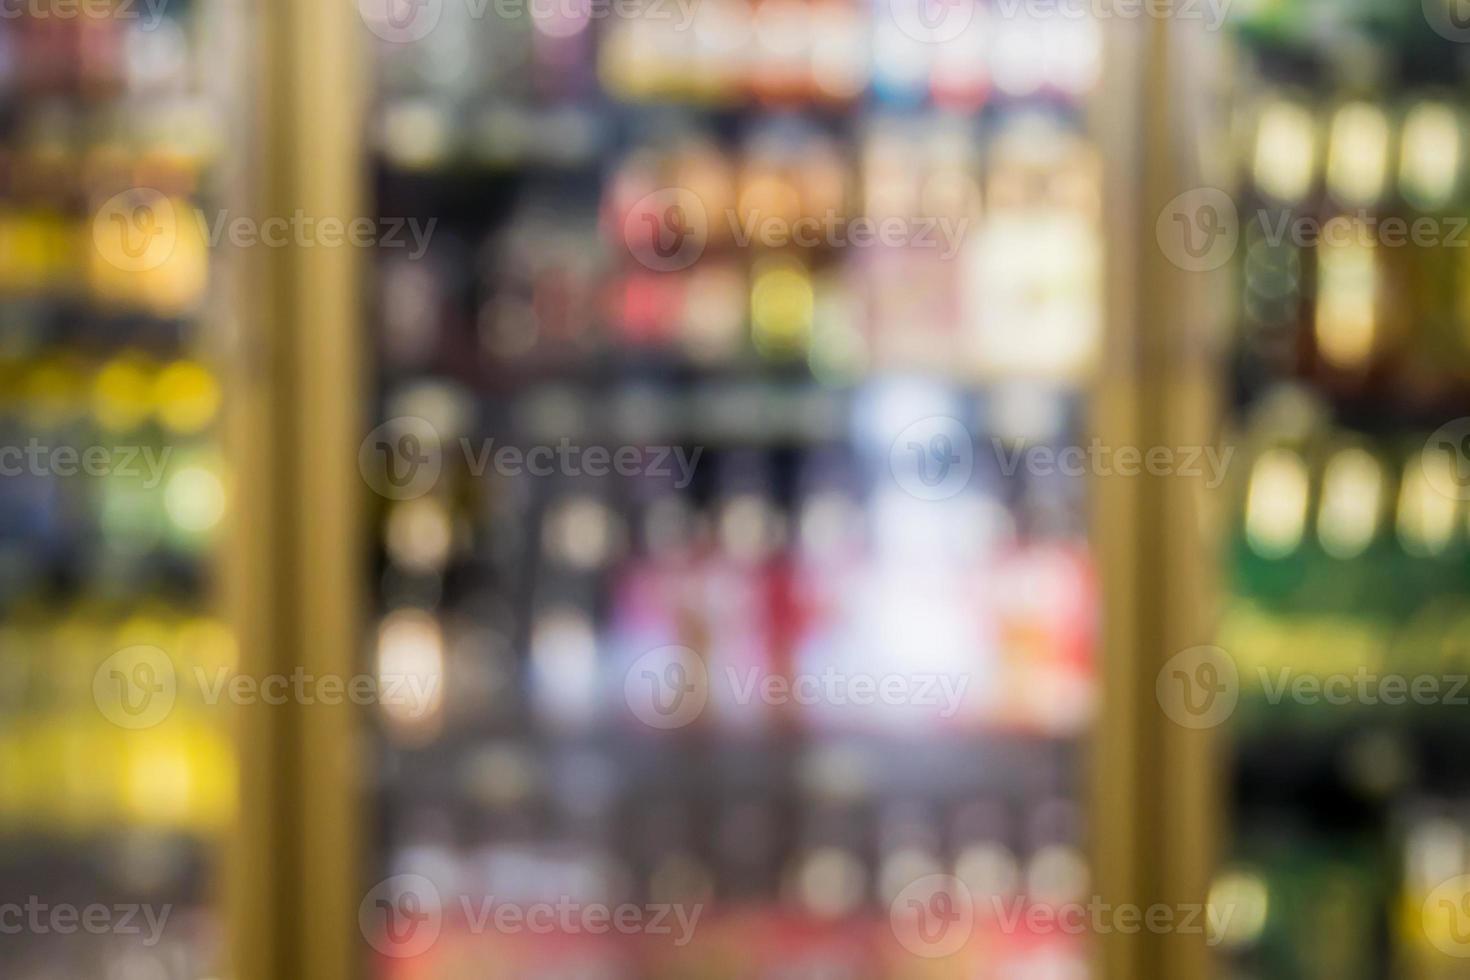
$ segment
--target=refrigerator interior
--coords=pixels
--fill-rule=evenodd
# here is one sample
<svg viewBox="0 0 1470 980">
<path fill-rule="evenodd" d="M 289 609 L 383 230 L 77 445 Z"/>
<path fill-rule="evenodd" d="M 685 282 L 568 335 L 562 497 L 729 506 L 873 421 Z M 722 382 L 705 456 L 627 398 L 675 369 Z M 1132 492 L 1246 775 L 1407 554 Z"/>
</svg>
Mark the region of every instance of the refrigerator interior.
<svg viewBox="0 0 1470 980">
<path fill-rule="evenodd" d="M 1239 453 L 1224 544 L 1224 606 L 1218 642 L 1239 678 L 1240 703 L 1231 722 L 1231 836 L 1212 900 L 1235 903 L 1237 924 L 1222 946 L 1222 968 L 1228 977 L 1445 977 L 1461 975 L 1467 832 L 1462 686 L 1470 599 L 1466 560 L 1465 398 L 1470 377 L 1470 332 L 1466 328 L 1465 33 L 1451 5 L 1380 2 L 1340 7 L 1305 3 L 1264 4 L 1233 22 L 1230 140 L 1240 241 L 1231 263 L 1233 332 L 1227 375 L 1231 438 Z"/>
<path fill-rule="evenodd" d="M 376 841 L 361 918 L 377 976 L 772 976 L 1087 976 L 1091 949 L 1073 930 L 1018 928 L 1016 913 L 1087 896 L 1084 749 L 1096 706 L 1097 581 L 1087 542 L 1085 478 L 1056 464 L 1057 451 L 1087 442 L 1087 389 L 1102 339 L 1101 161 L 1086 115 L 1102 66 L 1102 28 L 1095 20 L 981 5 L 720 0 L 612 5 L 570 2 L 369 9 L 375 85 L 367 129 L 376 215 L 425 232 L 373 257 L 370 327 L 376 382 L 369 441 L 375 615 L 363 653 L 383 681 L 419 681 L 420 693 L 378 706 L 369 763 Z M 596 908 L 627 912 L 628 928 L 588 925 Z M 952 915 L 955 929 L 924 922 L 925 909 Z M 505 907 L 518 926 L 491 927 Z"/>
<path fill-rule="evenodd" d="M 189 980 L 217 974 L 222 965 L 221 845 L 235 809 L 235 753 L 226 715 L 206 684 L 234 665 L 234 641 L 216 600 L 217 564 L 230 482 L 220 435 L 225 384 L 218 355 L 230 343 L 217 310 L 227 284 L 220 253 L 211 249 L 204 219 L 232 201 L 226 108 L 241 100 L 236 29 L 226 4 L 195 0 L 188 3 L 8 8 L 0 27 L 0 529 L 0 879 L 5 882 L 4 974 L 16 978 L 71 976 Z"/>
</svg>

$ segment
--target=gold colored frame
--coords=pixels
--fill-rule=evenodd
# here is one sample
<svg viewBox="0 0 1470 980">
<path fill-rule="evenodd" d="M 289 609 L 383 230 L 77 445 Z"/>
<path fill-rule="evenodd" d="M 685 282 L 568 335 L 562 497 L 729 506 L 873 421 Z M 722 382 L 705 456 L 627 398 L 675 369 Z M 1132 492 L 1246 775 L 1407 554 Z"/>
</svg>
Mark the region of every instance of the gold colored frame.
<svg viewBox="0 0 1470 980">
<path fill-rule="evenodd" d="M 1206 903 L 1220 828 L 1218 741 L 1213 732 L 1184 729 L 1167 719 L 1156 697 L 1156 680 L 1166 660 L 1180 651 L 1210 642 L 1213 557 L 1206 538 L 1209 505 L 1201 484 L 1175 475 L 1095 476 L 1091 493 L 1093 538 L 1103 595 L 1102 718 L 1095 736 L 1092 765 L 1092 858 L 1099 897 L 1113 906 L 1201 906 Z M 1209 278 L 1173 266 L 1155 240 L 1155 221 L 1174 197 L 1199 183 L 1182 122 L 1199 107 L 1183 105 L 1172 17 L 1109 19 L 1104 93 L 1095 127 L 1106 156 L 1104 220 L 1108 245 L 1106 349 L 1092 400 L 1092 430 L 1110 446 L 1208 446 L 1215 440 L 1216 392 L 1206 316 L 1199 315 L 1213 281 Z M 1212 974 L 1206 936 L 1140 932 L 1099 936 L 1100 975 L 1108 980 L 1203 980 Z"/>
<path fill-rule="evenodd" d="M 361 251 L 350 246 L 309 248 L 256 249 L 246 273 L 245 317 L 229 434 L 235 474 L 235 531 L 225 577 L 245 671 L 350 676 L 357 670 L 359 630 L 364 622 L 357 449 L 362 437 Z M 341 980 L 356 976 L 361 819 L 358 790 L 360 721 L 353 706 L 295 705 L 241 714 L 241 816 L 230 864 L 232 974 L 239 980 L 277 980 L 288 977 Z M 250 77 L 258 80 L 249 196 L 263 215 L 355 216 L 364 214 L 361 55 L 363 29 L 354 3 L 335 0 L 266 0 L 253 10 L 258 38 Z"/>
</svg>

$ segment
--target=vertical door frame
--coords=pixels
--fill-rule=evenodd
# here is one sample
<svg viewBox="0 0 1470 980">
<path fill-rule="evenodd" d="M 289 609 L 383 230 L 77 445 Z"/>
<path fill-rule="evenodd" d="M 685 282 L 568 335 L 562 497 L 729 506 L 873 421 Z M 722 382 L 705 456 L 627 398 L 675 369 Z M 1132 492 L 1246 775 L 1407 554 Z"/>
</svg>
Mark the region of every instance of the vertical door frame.
<svg viewBox="0 0 1470 980">
<path fill-rule="evenodd" d="M 1219 834 L 1221 766 L 1217 733 L 1180 727 L 1167 717 L 1155 691 L 1159 673 L 1174 654 L 1212 641 L 1210 602 L 1215 558 L 1207 535 L 1208 505 L 1201 480 L 1180 475 L 1093 475 L 1092 526 L 1103 594 L 1102 660 L 1103 712 L 1092 753 L 1092 851 L 1099 898 L 1112 905 L 1190 907 L 1206 903 Z M 1214 445 L 1217 390 L 1207 316 L 1199 316 L 1213 281 L 1173 266 L 1156 236 L 1157 221 L 1177 195 L 1200 184 L 1190 160 L 1198 150 L 1187 120 L 1204 107 L 1185 104 L 1179 74 L 1197 69 L 1177 57 L 1179 23 L 1167 14 L 1108 18 L 1104 92 L 1095 126 L 1105 158 L 1106 343 L 1092 402 L 1092 430 L 1112 447 L 1201 447 Z M 1112 930 L 1097 939 L 1101 975 L 1109 980 L 1165 980 L 1212 975 L 1205 935 Z"/>
<path fill-rule="evenodd" d="M 258 676 L 272 674 L 352 677 L 357 672 L 363 615 L 361 506 L 363 487 L 356 467 L 363 408 L 361 266 L 367 252 L 351 245 L 306 247 L 293 243 L 283 248 L 255 247 L 243 256 L 247 288 L 230 430 L 236 532 L 225 574 L 245 672 Z M 365 822 L 360 808 L 361 722 L 355 707 L 318 704 L 251 707 L 240 714 L 240 819 L 231 864 L 231 944 L 237 980 L 273 980 L 280 977 L 346 980 L 357 975 L 360 844 Z M 268 0 L 252 6 L 254 38 L 250 79 L 256 84 L 250 174 L 251 218 L 290 218 L 299 211 L 315 219 L 364 217 L 364 27 L 351 0 Z"/>
</svg>

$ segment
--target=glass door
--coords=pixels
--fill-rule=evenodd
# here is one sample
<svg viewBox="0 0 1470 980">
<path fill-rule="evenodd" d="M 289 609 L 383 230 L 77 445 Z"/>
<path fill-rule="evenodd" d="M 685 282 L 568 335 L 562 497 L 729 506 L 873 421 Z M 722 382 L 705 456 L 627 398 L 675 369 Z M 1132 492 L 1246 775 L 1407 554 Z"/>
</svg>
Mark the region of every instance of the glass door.
<svg viewBox="0 0 1470 980">
<path fill-rule="evenodd" d="M 1462 746 L 1467 614 L 1466 395 L 1470 364 L 1465 298 L 1466 107 L 1459 86 L 1465 29 L 1452 5 L 1382 3 L 1336 7 L 1281 2 L 1237 20 L 1233 37 L 1240 69 L 1231 96 L 1236 189 L 1220 210 L 1238 231 L 1238 246 L 1216 253 L 1233 275 L 1235 332 L 1229 371 L 1237 465 L 1226 554 L 1227 603 L 1218 642 L 1192 669 L 1211 671 L 1221 696 L 1202 724 L 1229 724 L 1233 746 L 1233 841 L 1214 894 L 1237 909 L 1223 948 L 1231 977 L 1450 977 L 1464 972 L 1467 852 Z"/>
<path fill-rule="evenodd" d="M 221 438 L 225 354 L 234 342 L 222 311 L 232 281 L 207 229 L 233 205 L 227 110 L 239 107 L 240 26 L 228 3 L 13 4 L 0 22 L 0 514 L 0 958 L 6 977 L 199 978 L 217 976 L 224 965 L 220 882 L 225 834 L 235 814 L 235 744 L 213 681 L 233 668 L 237 653 L 216 595 L 231 477 Z"/>
<path fill-rule="evenodd" d="M 1087 540 L 1087 483 L 1101 464 L 1089 447 L 1086 394 L 1103 336 L 1102 161 L 1084 120 L 1103 65 L 1100 24 L 1023 4 L 751 0 L 364 3 L 359 6 L 376 56 L 368 133 L 377 219 L 398 232 L 375 249 L 368 335 L 376 365 L 372 423 L 358 459 L 373 513 L 373 620 L 363 657 L 378 677 L 371 760 L 375 849 L 358 913 L 375 976 L 853 976 L 1089 976 L 1092 949 L 1075 912 L 1089 908 L 1084 746 L 1097 710 L 1097 576 Z"/>
</svg>

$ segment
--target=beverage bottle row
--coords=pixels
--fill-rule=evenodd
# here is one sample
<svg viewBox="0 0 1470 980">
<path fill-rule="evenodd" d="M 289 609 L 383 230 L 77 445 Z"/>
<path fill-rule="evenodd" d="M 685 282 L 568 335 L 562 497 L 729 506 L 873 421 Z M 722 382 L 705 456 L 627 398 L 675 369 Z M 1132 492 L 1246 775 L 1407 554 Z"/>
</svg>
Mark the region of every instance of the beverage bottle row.
<svg viewBox="0 0 1470 980">
<path fill-rule="evenodd" d="M 484 927 L 476 911 L 487 900 L 529 909 L 541 904 L 673 907 L 690 927 L 677 944 L 660 933 L 603 942 L 598 954 L 612 975 L 705 975 L 718 960 L 738 976 L 757 975 L 793 960 L 862 977 L 901 976 L 911 954 L 899 947 L 891 917 L 904 912 L 903 897 L 933 875 L 957 882 L 953 897 L 964 918 L 960 940 L 936 966 L 942 976 L 1002 976 L 996 962 L 1046 961 L 1063 975 L 1080 975 L 1084 954 L 1077 932 L 1024 926 L 1026 910 L 1088 905 L 1089 879 L 1078 846 L 1075 808 L 1061 799 L 972 799 L 933 805 L 909 799 L 873 806 L 832 799 L 793 800 L 785 806 L 755 799 L 710 812 L 691 801 L 631 799 L 588 802 L 583 794 L 571 813 L 533 813 L 508 805 L 495 814 L 496 838 L 478 846 L 457 841 L 442 819 L 420 813 L 390 869 L 397 875 L 418 875 L 430 882 L 445 934 L 416 964 L 434 972 L 450 972 L 461 957 L 538 970 L 557 969 L 588 955 L 593 942 L 573 925 L 532 936 Z M 582 832 L 569 838 L 549 829 L 571 825 Z M 862 962 L 864 952 L 882 962 Z"/>
<path fill-rule="evenodd" d="M 630 103 L 685 103 L 705 108 L 850 108 L 865 101 L 898 106 L 927 105 L 972 112 L 992 98 L 1079 100 L 1093 90 L 1100 74 L 1102 31 L 1098 20 L 1025 6 L 1005 9 L 972 0 L 960 0 L 936 15 L 914 0 L 800 3 L 789 0 L 719 0 L 690 4 L 651 0 L 645 3 L 496 4 L 482 18 L 468 5 L 454 5 L 399 25 L 376 19 L 385 100 L 433 95 L 442 110 L 455 112 L 484 101 L 596 104 L 603 97 Z"/>
<path fill-rule="evenodd" d="M 1448 431 L 1364 431 L 1336 427 L 1325 402 L 1289 385 L 1256 403 L 1241 438 L 1239 465 L 1235 467 L 1232 526 L 1237 537 L 1235 557 L 1246 593 L 1306 607 L 1364 611 L 1412 608 L 1430 597 L 1458 594 L 1466 588 L 1462 559 L 1470 539 L 1470 514 L 1465 506 L 1463 449 Z"/>
<path fill-rule="evenodd" d="M 197 14 L 201 3 L 110 2 L 106 4 L 36 4 L 11 9 L 0 27 L 0 92 L 21 101 L 62 100 L 77 106 L 180 91 L 195 86 L 204 69 L 205 25 Z"/>
<path fill-rule="evenodd" d="M 693 671 L 704 708 L 677 727 L 756 733 L 794 726 L 819 730 L 1015 729 L 1059 735 L 1077 733 L 1092 715 L 1095 576 L 1080 537 L 1076 481 L 1024 475 L 1002 479 L 998 465 L 984 459 L 972 487 L 941 503 L 915 498 L 885 472 L 867 489 L 851 454 L 830 450 L 809 455 L 794 468 L 784 453 L 679 448 L 691 483 L 686 489 L 646 475 L 623 480 L 462 474 L 427 496 L 392 504 L 383 516 L 383 595 L 391 610 L 379 626 L 378 663 L 442 663 L 452 727 L 484 728 L 488 720 L 519 718 L 553 732 L 657 724 L 650 692 L 633 691 L 639 672 Z M 870 679 L 903 686 L 909 697 L 854 697 L 847 686 Z M 788 686 L 830 686 L 832 677 L 845 689 L 791 696 Z M 788 692 L 757 698 L 752 683 Z M 500 697 L 486 698 L 494 679 Z M 788 498 L 775 488 L 794 484 Z"/>
<path fill-rule="evenodd" d="M 235 787 L 227 701 L 220 700 L 219 675 L 235 669 L 235 653 L 229 631 L 221 622 L 181 607 L 146 599 L 141 604 L 82 597 L 69 603 L 31 602 L 12 604 L 0 625 L 6 651 L 0 693 L 0 751 L 7 777 L 0 791 L 0 824 L 7 839 L 22 835 L 87 839 L 102 837 L 125 827 L 186 834 L 217 833 L 233 815 Z"/>
<path fill-rule="evenodd" d="M 48 205 L 14 209 L 0 215 L 0 291 L 13 298 L 16 314 L 30 321 L 30 330 L 49 330 L 48 306 L 124 315 L 182 318 L 199 314 L 209 286 L 209 241 L 203 214 L 189 200 L 148 190 L 121 190 L 117 196 L 93 195 L 89 206 L 72 212 Z M 114 329 L 104 319 L 93 331 L 104 338 Z"/>
<path fill-rule="evenodd" d="M 868 373 L 918 371 L 972 380 L 1023 377 L 1068 384 L 1080 381 L 1094 360 L 1100 335 L 1101 256 L 1097 160 L 1085 142 L 1053 118 L 1017 115 L 982 144 L 968 128 L 876 123 L 853 152 L 814 130 L 786 125 L 753 130 L 737 149 L 708 138 L 686 137 L 625 156 L 609 176 L 595 211 L 551 190 L 526 194 L 504 223 L 475 250 L 450 230 L 421 259 L 389 258 L 382 266 L 382 344 L 387 368 L 464 372 L 466 356 L 506 369 L 497 383 L 514 384 L 517 368 L 563 368 L 614 354 L 654 355 L 703 368 L 803 365 L 820 381 L 840 386 Z M 474 309 L 464 308 L 467 277 L 474 277 Z M 885 227 L 899 238 L 872 238 Z"/>
<path fill-rule="evenodd" d="M 126 349 L 103 361 L 46 354 L 0 363 L 8 387 L 0 408 L 0 500 L 3 504 L 3 541 L 0 545 L 0 598 L 44 593 L 60 583 L 80 581 L 106 593 L 133 592 L 167 582 L 197 583 L 200 559 L 217 538 L 227 503 L 226 469 L 210 436 L 221 402 L 220 384 L 210 370 L 191 358 L 164 360 Z"/>
<path fill-rule="evenodd" d="M 699 8 L 692 22 L 693 44 L 678 20 L 643 16 L 614 21 L 602 40 L 598 68 L 604 87 L 612 96 L 632 101 L 689 101 L 719 105 L 752 101 L 769 106 L 804 104 L 839 106 L 866 98 L 878 104 L 909 105 L 928 103 L 948 109 L 973 111 L 993 97 L 1012 99 L 1046 96 L 1063 100 L 1081 99 L 1095 87 L 1100 72 L 1102 37 L 1100 23 L 1088 17 L 1047 16 L 1031 8 L 1003 9 L 971 0 L 960 0 L 938 18 L 910 0 L 861 6 L 838 2 L 806 4 L 780 0 L 726 0 Z"/>
<path fill-rule="evenodd" d="M 1295 94 L 1267 90 L 1241 111 L 1251 125 L 1240 152 L 1247 179 L 1240 214 L 1242 352 L 1252 376 L 1296 373 L 1346 396 L 1376 395 L 1429 414 L 1462 395 L 1470 370 L 1467 294 L 1460 285 L 1470 253 L 1470 211 L 1465 207 L 1465 119 L 1459 106 L 1447 97 L 1427 93 L 1405 100 L 1401 109 L 1353 97 L 1319 106 Z"/>
<path fill-rule="evenodd" d="M 1246 94 L 1240 107 L 1238 155 L 1245 182 L 1241 195 L 1247 200 L 1297 208 L 1313 214 L 1330 215 L 1338 211 L 1437 214 L 1455 212 L 1464 201 L 1466 120 L 1463 108 L 1448 92 L 1430 88 L 1394 93 L 1392 100 L 1345 91 L 1327 100 L 1300 89 L 1263 86 Z"/>
</svg>

